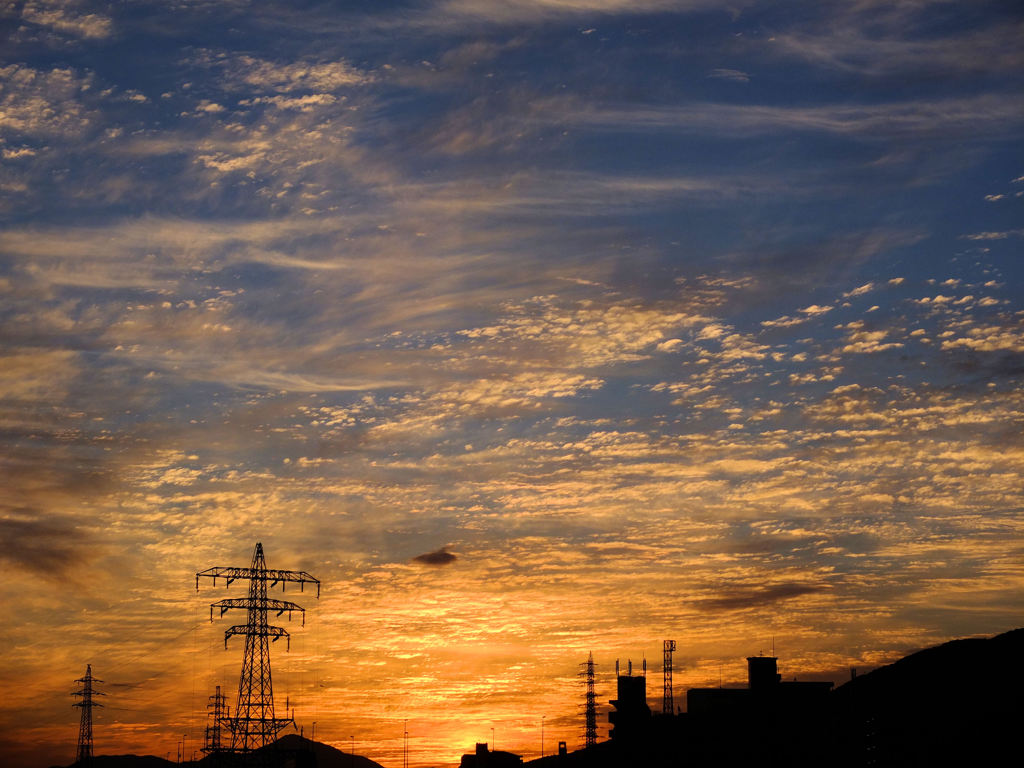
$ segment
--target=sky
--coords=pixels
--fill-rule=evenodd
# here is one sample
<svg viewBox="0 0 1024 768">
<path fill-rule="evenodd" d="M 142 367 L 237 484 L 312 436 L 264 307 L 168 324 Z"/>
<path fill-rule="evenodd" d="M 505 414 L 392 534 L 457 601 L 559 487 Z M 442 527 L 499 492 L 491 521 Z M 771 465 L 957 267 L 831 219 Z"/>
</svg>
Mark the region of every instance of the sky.
<svg viewBox="0 0 1024 768">
<path fill-rule="evenodd" d="M 530 757 L 583 742 L 581 663 L 594 652 L 603 741 L 616 660 L 649 661 L 648 697 L 660 709 L 662 640 L 674 638 L 676 701 L 691 687 L 745 683 L 745 656 L 776 650 L 783 676 L 839 681 L 933 643 L 1020 627 L 1024 608 L 1024 216 L 1024 12 L 1018 2 L 666 0 L 131 0 L 0 0 L 0 554 L 5 582 L 0 640 L 0 753 L 13 768 L 71 764 L 79 726 L 71 692 L 89 663 L 105 694 L 93 720 L 97 755 L 200 750 L 208 698 L 220 684 L 234 705 L 243 641 L 222 642 L 231 617 L 209 621 L 209 602 L 244 595 L 244 584 L 194 586 L 197 570 L 248 565 L 260 541 L 269 567 L 311 572 L 323 591 L 274 593 L 307 609 L 272 652 L 275 691 L 308 736 L 398 767 L 406 728 L 413 766 L 454 764 L 480 740 Z"/>
</svg>

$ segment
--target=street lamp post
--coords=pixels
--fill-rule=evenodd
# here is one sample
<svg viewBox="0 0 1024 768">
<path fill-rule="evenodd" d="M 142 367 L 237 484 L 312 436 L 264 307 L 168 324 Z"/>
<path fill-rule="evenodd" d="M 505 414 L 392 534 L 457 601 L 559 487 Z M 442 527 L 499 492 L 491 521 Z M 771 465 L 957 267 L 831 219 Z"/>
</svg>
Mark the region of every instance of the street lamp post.
<svg viewBox="0 0 1024 768">
<path fill-rule="evenodd" d="M 544 730 L 546 715 L 542 715 L 541 743 L 541 757 L 543 758 L 545 755 Z"/>
</svg>

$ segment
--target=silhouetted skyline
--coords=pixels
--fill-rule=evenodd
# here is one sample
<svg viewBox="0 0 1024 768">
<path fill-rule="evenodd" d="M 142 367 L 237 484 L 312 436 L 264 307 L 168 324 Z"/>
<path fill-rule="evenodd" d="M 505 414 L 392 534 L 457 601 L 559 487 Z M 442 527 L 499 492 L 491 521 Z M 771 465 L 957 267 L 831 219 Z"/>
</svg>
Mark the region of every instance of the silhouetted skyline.
<svg viewBox="0 0 1024 768">
<path fill-rule="evenodd" d="M 459 759 L 460 768 L 512 768 L 526 764 L 541 768 L 616 768 L 625 764 L 642 768 L 737 768 L 754 764 L 802 768 L 821 765 L 823 759 L 841 767 L 995 764 L 1013 751 L 1022 707 L 1005 697 L 1006 689 L 1018 690 L 1024 677 L 1016 662 L 1024 648 L 1024 628 L 990 638 L 961 639 L 916 653 L 865 674 L 852 669 L 850 680 L 836 687 L 833 681 L 783 680 L 776 656 L 747 657 L 747 683 L 742 687 L 690 688 L 686 695 L 686 711 L 651 711 L 647 689 L 648 669 L 634 670 L 631 664 L 616 671 L 616 694 L 608 720 L 615 725 L 607 740 L 572 749 L 561 740 L 554 751 L 532 760 L 489 742 L 479 742 Z M 207 750 L 197 765 L 214 768 L 377 768 L 380 764 L 354 752 L 354 736 L 348 753 L 293 733 L 242 753 L 226 744 L 220 749 Z M 75 768 L 163 768 L 171 762 L 150 756 L 133 757 L 81 756 Z M 195 764 L 179 747 L 175 763 Z"/>
</svg>

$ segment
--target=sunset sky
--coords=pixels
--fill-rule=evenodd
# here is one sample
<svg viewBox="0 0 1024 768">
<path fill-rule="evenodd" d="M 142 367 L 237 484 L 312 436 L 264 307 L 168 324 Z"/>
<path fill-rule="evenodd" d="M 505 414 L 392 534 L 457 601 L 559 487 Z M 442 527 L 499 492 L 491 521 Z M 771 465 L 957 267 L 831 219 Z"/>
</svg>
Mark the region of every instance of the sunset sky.
<svg viewBox="0 0 1024 768">
<path fill-rule="evenodd" d="M 280 592 L 308 610 L 272 652 L 279 709 L 287 699 L 306 735 L 398 768 L 406 719 L 413 766 L 453 764 L 479 740 L 531 757 L 565 739 L 575 749 L 584 735 L 579 665 L 594 652 L 600 702 L 613 698 L 614 660 L 648 660 L 651 706 L 660 710 L 662 640 L 676 639 L 676 690 L 745 681 L 745 656 L 776 648 L 783 676 L 836 680 L 954 637 L 998 633 L 1024 624 L 1024 45 L 1024 11 L 1019 2 L 920 0 L 347 0 L 0 0 L 0 555 L 5 583 L 0 641 L 0 757 L 16 768 L 71 764 L 79 726 L 73 684 L 90 663 L 106 695 L 94 721 L 96 754 L 160 754 L 201 749 L 207 699 L 220 684 L 234 707 L 243 640 L 222 641 L 234 615 L 209 623 L 209 602 L 244 595 L 245 584 L 195 589 L 195 571 L 248 564 L 259 540 L 271 568 L 310 571 L 323 593 Z"/>
</svg>

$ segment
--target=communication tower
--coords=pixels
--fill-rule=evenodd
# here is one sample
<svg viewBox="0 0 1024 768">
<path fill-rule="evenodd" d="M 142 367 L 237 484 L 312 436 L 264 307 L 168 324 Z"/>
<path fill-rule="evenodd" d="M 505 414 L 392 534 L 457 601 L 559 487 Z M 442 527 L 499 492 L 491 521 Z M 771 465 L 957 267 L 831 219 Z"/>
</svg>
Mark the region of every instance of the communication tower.
<svg viewBox="0 0 1024 768">
<path fill-rule="evenodd" d="M 221 618 L 231 609 L 246 610 L 248 622 L 225 629 L 225 648 L 231 635 L 245 635 L 245 646 L 234 717 L 226 714 L 219 720 L 232 734 L 231 752 L 249 752 L 272 742 L 280 731 L 295 720 L 291 717 L 275 717 L 269 645 L 284 636 L 290 646 L 290 635 L 284 628 L 268 625 L 267 613 L 274 610 L 277 616 L 301 612 L 304 626 L 305 609 L 292 602 L 267 598 L 268 589 L 280 583 L 283 591 L 287 582 L 299 583 L 301 592 L 306 583 L 316 584 L 319 599 L 320 582 L 308 573 L 267 569 L 262 544 L 257 542 L 250 568 L 216 567 L 196 573 L 196 587 L 198 592 L 200 577 L 211 577 L 215 586 L 218 578 L 223 578 L 228 587 L 236 580 L 249 580 L 249 597 L 228 599 L 211 604 L 211 623 L 215 607 L 219 609 Z"/>
<path fill-rule="evenodd" d="M 675 714 L 673 694 L 673 653 L 676 649 L 676 642 L 673 640 L 665 640 L 663 644 L 663 699 L 662 712 L 665 714 Z"/>
<path fill-rule="evenodd" d="M 93 677 L 91 671 L 91 664 L 87 664 L 87 670 L 84 677 L 75 681 L 82 684 L 81 688 L 70 695 L 80 696 L 81 700 L 71 706 L 81 708 L 80 728 L 76 756 L 76 764 L 80 766 L 88 765 L 92 760 L 93 752 L 92 707 L 103 707 L 99 702 L 94 702 L 91 697 L 105 694 L 93 688 L 93 684 L 103 681 Z"/>
<path fill-rule="evenodd" d="M 587 662 L 581 664 L 582 669 L 580 676 L 584 677 L 586 689 L 585 700 L 585 747 L 595 746 L 597 742 L 597 727 L 595 681 L 595 665 L 592 652 L 588 656 Z"/>
</svg>

